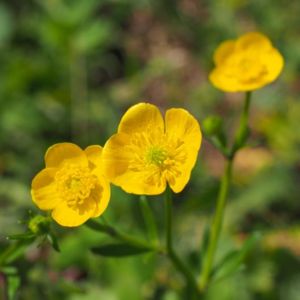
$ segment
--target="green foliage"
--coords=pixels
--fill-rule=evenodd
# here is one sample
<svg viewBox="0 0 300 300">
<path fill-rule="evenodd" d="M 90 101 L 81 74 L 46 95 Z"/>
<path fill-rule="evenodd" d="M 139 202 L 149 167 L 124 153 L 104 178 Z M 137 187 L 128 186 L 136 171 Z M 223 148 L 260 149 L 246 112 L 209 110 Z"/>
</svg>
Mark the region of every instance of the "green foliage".
<svg viewBox="0 0 300 300">
<path fill-rule="evenodd" d="M 205 135 L 197 164 L 188 187 L 174 198 L 174 243 L 181 258 L 189 257 L 194 272 L 199 272 L 207 247 L 210 219 L 215 206 L 223 160 L 217 149 L 226 154 L 225 148 L 234 140 L 232 128 L 236 127 L 243 100 L 240 94 L 223 94 L 215 90 L 206 78 L 213 65 L 212 59 L 213 51 L 220 42 L 247 31 L 258 30 L 266 33 L 286 58 L 285 70 L 278 81 L 260 91 L 254 92 L 250 112 L 250 145 L 253 152 L 251 157 L 241 152 L 233 171 L 233 181 L 212 277 L 214 281 L 207 291 L 206 300 L 299 300 L 299 252 L 300 238 L 296 235 L 290 238 L 291 228 L 299 228 L 299 179 L 300 111 L 299 98 L 300 42 L 298 36 L 299 27 L 300 2 L 268 1 L 211 1 L 181 0 L 175 1 L 105 0 L 36 0 L 32 1 L 4 1 L 0 6 L 0 271 L 0 300 L 3 294 L 13 299 L 60 299 L 151 300 L 189 300 L 190 294 L 182 294 L 183 280 L 166 259 L 163 246 L 156 241 L 164 236 L 163 205 L 160 197 L 148 197 L 147 201 L 154 213 L 155 223 L 148 214 L 149 207 L 114 187 L 110 205 L 104 217 L 121 230 L 107 236 L 107 222 L 103 222 L 100 230 L 62 228 L 51 223 L 47 218 L 39 216 L 28 221 L 28 209 L 34 208 L 30 195 L 31 178 L 42 168 L 44 151 L 54 143 L 65 141 L 77 142 L 83 147 L 92 144 L 102 144 L 116 130 L 119 118 L 128 106 L 139 101 L 150 101 L 164 109 L 172 106 L 188 108 L 199 120 Z M 133 255 L 125 259 L 114 259 L 120 254 Z M 120 233 L 126 241 L 120 242 L 114 237 Z M 250 236 L 254 231 L 259 231 L 262 237 Z M 221 119 L 205 119 L 210 114 Z M 152 248 L 143 248 L 144 243 L 149 243 Z M 90 253 L 93 247 L 100 256 Z M 153 249 L 161 254 L 154 258 Z M 213 147 L 207 143 L 208 138 L 214 143 Z M 131 240 L 131 236 L 138 236 L 138 240 Z M 262 149 L 266 155 L 261 155 L 258 149 Z M 224 133 L 228 134 L 228 139 L 224 141 Z M 114 254 L 113 258 L 102 257 Z"/>
<path fill-rule="evenodd" d="M 140 254 L 143 254 L 150 251 L 152 251 L 147 248 L 144 248 L 124 243 L 120 243 L 116 244 L 107 244 L 96 248 L 92 248 L 92 252 L 95 254 L 108 257 L 115 257 L 132 256 Z"/>
<path fill-rule="evenodd" d="M 239 250 L 233 250 L 227 254 L 225 256 L 222 260 L 215 268 L 212 275 L 212 280 L 215 281 L 220 280 L 229 276 L 241 269 L 243 266 L 243 261 L 244 263 L 246 257 L 254 248 L 257 244 L 261 238 L 261 235 L 256 232 L 255 232 L 245 241 L 241 249 Z"/>
</svg>

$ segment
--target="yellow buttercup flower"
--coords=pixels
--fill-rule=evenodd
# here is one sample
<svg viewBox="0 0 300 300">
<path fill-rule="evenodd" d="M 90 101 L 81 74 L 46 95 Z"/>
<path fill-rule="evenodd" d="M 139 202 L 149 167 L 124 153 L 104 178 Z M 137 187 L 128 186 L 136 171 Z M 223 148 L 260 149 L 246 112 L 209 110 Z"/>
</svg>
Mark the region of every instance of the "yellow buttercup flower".
<svg viewBox="0 0 300 300">
<path fill-rule="evenodd" d="M 154 105 L 146 103 L 140 103 L 133 106 L 125 113 L 120 122 L 117 133 L 108 140 L 103 149 L 103 163 L 105 174 L 113 183 L 129 193 L 137 194 L 154 195 L 162 193 L 165 190 L 167 182 L 172 190 L 177 193 L 183 189 L 189 180 L 191 171 L 195 164 L 200 146 L 202 137 L 199 125 L 197 121 L 190 113 L 183 109 L 171 109 L 167 110 L 164 121 L 158 108 Z"/>
<path fill-rule="evenodd" d="M 215 51 L 214 56 L 215 69 L 210 73 L 209 78 L 212 83 L 218 88 L 224 91 L 231 92 L 246 91 L 250 91 L 258 89 L 270 83 L 276 79 L 283 69 L 284 61 L 282 56 L 277 49 L 273 47 L 269 39 L 261 33 L 252 32 L 243 35 L 236 40 L 229 40 L 222 43 Z"/>
<path fill-rule="evenodd" d="M 47 150 L 45 157 L 46 168 L 37 174 L 32 181 L 31 193 L 33 201 L 41 210 L 52 210 L 52 217 L 59 225 L 70 227 L 79 226 L 90 218 L 98 217 L 104 212 L 108 204 L 110 197 L 110 186 L 108 181 L 103 175 L 103 171 L 101 161 L 102 151 L 102 147 L 96 145 L 87 147 L 84 151 L 76 145 L 71 143 L 60 143 L 54 145 Z"/>
</svg>

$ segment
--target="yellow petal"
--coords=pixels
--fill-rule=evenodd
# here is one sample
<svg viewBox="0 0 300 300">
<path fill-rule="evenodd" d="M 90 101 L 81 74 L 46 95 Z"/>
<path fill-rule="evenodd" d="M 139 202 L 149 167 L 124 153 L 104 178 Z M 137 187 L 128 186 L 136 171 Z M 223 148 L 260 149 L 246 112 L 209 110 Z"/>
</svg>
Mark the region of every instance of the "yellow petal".
<svg viewBox="0 0 300 300">
<path fill-rule="evenodd" d="M 59 167 L 63 162 L 67 161 L 71 161 L 75 164 L 88 165 L 88 161 L 86 156 L 84 152 L 81 148 L 74 144 L 70 143 L 59 143 L 57 144 L 52 145 L 54 146 L 49 147 L 45 155 L 45 159 L 46 167 Z"/>
<path fill-rule="evenodd" d="M 222 63 L 232 54 L 233 54 L 235 46 L 235 41 L 233 40 L 227 40 L 219 45 L 214 54 L 214 61 L 216 65 L 218 65 Z"/>
<path fill-rule="evenodd" d="M 169 109 L 166 113 L 165 119 L 167 139 L 171 141 L 175 141 L 177 140 L 183 142 L 182 148 L 182 152 L 185 158 L 181 163 L 181 160 L 176 161 L 176 155 L 174 159 L 178 164 L 177 168 L 181 173 L 175 177 L 174 176 L 174 180 L 168 180 L 170 186 L 172 190 L 176 193 L 180 192 L 185 186 L 188 182 L 190 178 L 191 172 L 196 162 L 202 139 L 202 136 L 199 124 L 198 122 L 190 113 L 183 109 Z"/>
<path fill-rule="evenodd" d="M 54 178 L 57 169 L 53 168 L 45 168 L 35 176 L 32 182 L 31 193 L 33 202 L 42 210 L 50 210 L 54 208 L 61 200 L 58 193 L 57 194 L 56 185 Z"/>
<path fill-rule="evenodd" d="M 282 71 L 284 64 L 284 60 L 281 54 L 274 48 L 272 48 L 269 52 L 265 53 L 261 59 L 263 60 L 265 67 L 266 65 L 267 70 L 266 74 L 265 79 L 268 83 L 273 81 L 279 76 Z"/>
<path fill-rule="evenodd" d="M 102 171 L 100 172 L 96 169 L 92 172 L 98 177 L 99 181 L 99 186 L 94 189 L 91 194 L 91 198 L 96 204 L 96 208 L 92 216 L 93 217 L 97 217 L 101 215 L 106 209 L 109 203 L 110 199 L 110 187 L 109 183 L 106 178 L 102 176 Z"/>
<path fill-rule="evenodd" d="M 240 83 L 239 87 L 235 90 L 239 92 L 249 91 L 253 91 L 258 89 L 266 85 L 267 83 L 263 78 L 259 78 L 255 80 L 253 80 L 250 82 L 246 82 Z"/>
<path fill-rule="evenodd" d="M 153 176 L 147 172 L 136 172 L 129 170 L 127 172 L 115 178 L 113 182 L 116 185 L 121 187 L 125 192 L 138 195 L 158 195 L 164 192 L 166 188 L 166 180 L 157 176 L 157 180 L 149 181 L 146 179 Z"/>
<path fill-rule="evenodd" d="M 92 146 L 88 146 L 84 151 L 87 156 L 88 160 L 92 163 L 93 167 L 101 167 L 102 163 L 102 152 L 103 148 L 101 146 L 97 145 L 90 145 Z"/>
<path fill-rule="evenodd" d="M 214 69 L 209 75 L 209 79 L 213 85 L 217 88 L 227 92 L 234 92 L 241 91 L 239 82 L 235 76 L 227 76 L 227 73 L 222 66 L 219 66 Z"/>
<path fill-rule="evenodd" d="M 102 154 L 103 166 L 104 173 L 107 178 L 112 181 L 117 177 L 121 175 L 126 172 L 129 166 L 129 163 L 132 157 L 132 153 L 130 153 L 127 149 L 128 142 L 130 138 L 127 134 L 119 133 L 118 134 L 112 135 L 109 139 L 104 146 Z"/>
<path fill-rule="evenodd" d="M 264 35 L 258 32 L 250 32 L 243 35 L 239 38 L 238 38 L 236 42 L 236 46 L 237 50 L 242 50 L 242 51 L 250 48 L 254 48 L 258 51 L 265 51 L 269 50 L 272 46 L 272 45 L 269 39 Z"/>
<path fill-rule="evenodd" d="M 69 207 L 66 201 L 64 201 L 60 202 L 58 206 L 56 206 L 52 212 L 52 217 L 56 222 L 62 226 L 69 227 L 75 227 L 80 225 L 87 221 L 90 217 L 92 217 L 94 213 L 96 208 L 96 204 L 92 199 L 88 199 L 80 208 L 81 209 Z"/>
<path fill-rule="evenodd" d="M 139 103 L 129 108 L 123 116 L 121 120 L 118 128 L 118 132 L 121 132 L 129 134 L 144 131 L 150 130 L 154 128 L 158 131 L 163 132 L 164 130 L 164 125 L 162 116 L 158 108 L 154 105 L 147 103 Z"/>
<path fill-rule="evenodd" d="M 130 164 L 135 161 L 137 153 L 133 152 L 129 146 L 130 140 L 129 134 L 119 133 L 112 136 L 106 143 L 103 150 L 103 167 L 105 176 L 113 183 L 121 188 L 128 193 L 151 195 L 161 194 L 165 189 L 166 185 L 166 181 L 152 183 L 146 180 L 149 176 L 149 172 L 143 168 L 141 169 L 130 168 Z"/>
</svg>

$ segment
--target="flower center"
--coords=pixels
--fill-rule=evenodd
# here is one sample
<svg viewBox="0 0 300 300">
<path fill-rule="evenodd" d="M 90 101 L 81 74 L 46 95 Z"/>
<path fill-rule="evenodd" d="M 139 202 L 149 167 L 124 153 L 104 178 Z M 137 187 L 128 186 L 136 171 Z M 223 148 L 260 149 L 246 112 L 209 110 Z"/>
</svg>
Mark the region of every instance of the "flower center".
<svg viewBox="0 0 300 300">
<path fill-rule="evenodd" d="M 183 142 L 177 140 L 173 141 L 171 140 L 167 140 L 163 147 L 159 146 L 151 146 L 148 150 L 146 154 L 146 161 L 147 165 L 145 169 L 149 171 L 146 174 L 145 180 L 148 184 L 152 184 L 161 185 L 166 180 L 170 183 L 175 183 L 176 179 L 181 173 L 181 165 L 185 162 L 186 158 L 186 153 L 183 147 Z"/>
<path fill-rule="evenodd" d="M 151 146 L 148 150 L 146 154 L 146 162 L 149 164 L 154 164 L 158 166 L 160 166 L 163 164 L 167 157 L 167 155 L 166 151 L 162 148 L 158 146 Z"/>
<path fill-rule="evenodd" d="M 91 173 L 88 167 L 77 166 L 70 164 L 66 164 L 57 172 L 55 176 L 55 180 L 57 184 L 57 189 L 62 198 L 67 201 L 68 205 L 72 207 L 76 207 L 84 204 L 86 199 L 88 198 L 96 186 L 97 182 L 97 177 Z"/>
<path fill-rule="evenodd" d="M 181 169 L 187 158 L 187 154 L 184 148 L 184 144 L 182 140 L 167 137 L 166 135 L 160 135 L 153 130 L 146 130 L 145 132 L 139 133 L 135 133 L 131 138 L 128 148 L 128 152 L 132 153 L 132 158 L 129 163 L 128 169 L 134 172 L 140 172 L 144 177 L 144 181 L 149 184 L 158 185 L 158 186 L 164 184 L 166 180 L 170 183 L 174 183 L 176 179 L 181 173 Z"/>
<path fill-rule="evenodd" d="M 239 80 L 245 82 L 251 82 L 256 80 L 262 76 L 266 73 L 265 67 L 261 62 L 258 54 L 250 52 L 248 53 L 247 51 L 247 53 L 240 56 L 237 56 L 236 61 L 235 68 L 235 73 Z"/>
<path fill-rule="evenodd" d="M 239 68 L 241 72 L 247 72 L 252 69 L 255 64 L 255 62 L 254 61 L 247 58 L 243 58 L 239 63 Z"/>
</svg>

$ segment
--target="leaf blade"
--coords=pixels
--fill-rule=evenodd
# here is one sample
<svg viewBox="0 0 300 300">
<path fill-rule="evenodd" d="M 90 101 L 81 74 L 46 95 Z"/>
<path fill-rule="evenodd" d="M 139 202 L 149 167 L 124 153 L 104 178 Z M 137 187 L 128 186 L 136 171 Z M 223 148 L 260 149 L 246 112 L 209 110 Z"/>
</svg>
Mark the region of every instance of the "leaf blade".
<svg viewBox="0 0 300 300">
<path fill-rule="evenodd" d="M 112 244 L 109 244 L 103 245 L 99 247 L 92 248 L 92 252 L 97 255 L 108 257 L 122 257 L 138 255 L 145 254 L 145 253 L 153 251 L 153 249 L 148 248 L 144 247 L 140 247 L 124 243 L 116 243 Z"/>
</svg>

